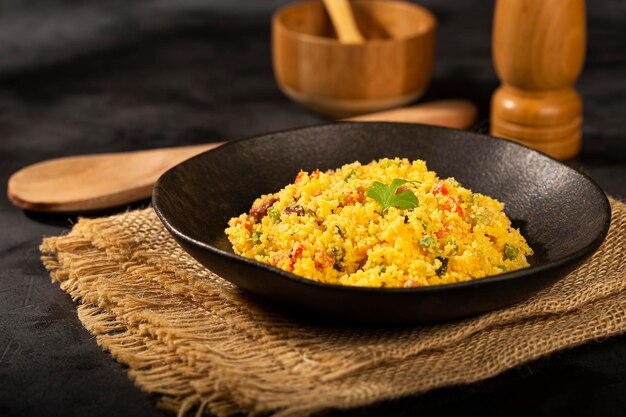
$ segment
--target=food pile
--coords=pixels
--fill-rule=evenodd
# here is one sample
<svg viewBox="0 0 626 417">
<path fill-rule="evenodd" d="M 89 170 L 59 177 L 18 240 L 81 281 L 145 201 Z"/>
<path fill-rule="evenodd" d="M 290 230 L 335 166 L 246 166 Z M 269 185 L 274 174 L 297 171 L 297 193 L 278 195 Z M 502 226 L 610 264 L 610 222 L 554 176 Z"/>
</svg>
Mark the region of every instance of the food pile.
<svg viewBox="0 0 626 417">
<path fill-rule="evenodd" d="M 435 172 L 428 170 L 424 161 L 386 158 L 365 165 L 355 162 L 330 171 L 299 172 L 294 182 L 276 193 L 263 195 L 254 202 L 250 211 L 230 220 L 226 233 L 236 253 L 316 281 L 335 284 L 374 287 L 416 287 L 460 282 L 529 267 L 527 257 L 534 253 L 517 229 L 513 228 L 503 209 L 503 204 L 491 198 L 464 188 L 453 178 L 439 179 Z"/>
</svg>

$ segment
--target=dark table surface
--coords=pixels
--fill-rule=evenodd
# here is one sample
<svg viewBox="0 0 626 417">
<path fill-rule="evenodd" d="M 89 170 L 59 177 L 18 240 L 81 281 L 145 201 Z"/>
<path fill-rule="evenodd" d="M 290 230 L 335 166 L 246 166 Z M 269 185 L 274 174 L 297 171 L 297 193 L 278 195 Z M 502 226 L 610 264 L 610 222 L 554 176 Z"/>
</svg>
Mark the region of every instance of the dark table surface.
<svg viewBox="0 0 626 417">
<path fill-rule="evenodd" d="M 271 72 L 269 15 L 282 1 L 141 1 L 129 2 L 8 0 L 0 5 L 0 176 L 4 185 L 10 174 L 21 167 L 45 159 L 69 155 L 201 143 L 224 138 L 237 138 L 269 131 L 324 122 L 286 99 L 277 89 Z M 102 351 L 78 320 L 74 303 L 51 281 L 39 260 L 38 246 L 43 236 L 67 232 L 74 218 L 22 212 L 0 198 L 0 416 L 114 416 L 163 415 L 154 405 L 154 398 L 134 387 L 123 367 Z M 563 351 L 476 384 L 437 390 L 426 394 L 332 415 L 415 415 L 420 414 L 495 415 L 624 415 L 626 408 L 626 335 Z M 626 2 L 622 0 L 596 0 L 588 2 L 589 36 L 586 66 L 577 86 L 585 102 L 583 153 L 568 163 L 592 176 L 610 195 L 626 197 Z M 480 0 L 421 1 L 439 16 L 436 70 L 425 100 L 453 97 L 469 98 L 481 107 L 481 119 L 488 116 L 489 97 L 498 84 L 490 59 L 490 31 L 493 3 Z"/>
</svg>

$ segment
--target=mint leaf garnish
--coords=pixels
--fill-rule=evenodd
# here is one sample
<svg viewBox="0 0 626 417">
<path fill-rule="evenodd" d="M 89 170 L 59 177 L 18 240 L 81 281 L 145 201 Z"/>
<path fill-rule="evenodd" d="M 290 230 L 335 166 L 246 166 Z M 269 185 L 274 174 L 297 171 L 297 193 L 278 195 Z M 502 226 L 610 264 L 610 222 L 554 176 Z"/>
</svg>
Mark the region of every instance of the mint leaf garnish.
<svg viewBox="0 0 626 417">
<path fill-rule="evenodd" d="M 391 207 L 395 207 L 405 209 L 411 209 L 417 207 L 419 204 L 419 200 L 411 190 L 405 190 L 398 194 L 396 194 L 399 187 L 409 182 L 408 180 L 402 179 L 394 179 L 388 186 L 376 180 L 366 192 L 367 196 L 379 202 L 382 208 L 382 213 L 386 212 Z"/>
</svg>

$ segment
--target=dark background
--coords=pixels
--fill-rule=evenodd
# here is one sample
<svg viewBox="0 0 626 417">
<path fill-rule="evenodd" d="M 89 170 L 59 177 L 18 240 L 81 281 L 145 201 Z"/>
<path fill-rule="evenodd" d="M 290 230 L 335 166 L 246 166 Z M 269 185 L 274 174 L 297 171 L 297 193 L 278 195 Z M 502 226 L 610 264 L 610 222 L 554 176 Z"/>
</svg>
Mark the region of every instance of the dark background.
<svg viewBox="0 0 626 417">
<path fill-rule="evenodd" d="M 13 171 L 40 160 L 73 154 L 119 151 L 199 143 L 324 122 L 291 102 L 279 92 L 272 77 L 269 22 L 272 11 L 285 1 L 171 0 L 102 1 L 0 0 L 0 177 L 4 185 Z M 161 415 L 152 398 L 134 387 L 121 366 L 99 348 L 77 319 L 74 302 L 51 281 L 39 260 L 38 246 L 43 236 L 66 232 L 74 220 L 65 216 L 48 216 L 20 211 L 0 198 L 0 416 L 116 416 Z M 560 352 L 476 384 L 439 390 L 423 395 L 351 411 L 331 413 L 363 416 L 437 414 L 478 415 L 623 415 L 626 408 L 626 335 Z M 594 0 L 588 2 L 588 50 L 585 68 L 577 86 L 586 105 L 582 155 L 567 163 L 591 175 L 610 195 L 626 197 L 626 0 Z M 430 0 L 419 2 L 430 8 L 439 18 L 436 65 L 433 82 L 424 100 L 458 97 L 474 100 L 481 108 L 481 118 L 488 118 L 489 97 L 498 84 L 490 58 L 490 34 L 493 0 Z"/>
</svg>

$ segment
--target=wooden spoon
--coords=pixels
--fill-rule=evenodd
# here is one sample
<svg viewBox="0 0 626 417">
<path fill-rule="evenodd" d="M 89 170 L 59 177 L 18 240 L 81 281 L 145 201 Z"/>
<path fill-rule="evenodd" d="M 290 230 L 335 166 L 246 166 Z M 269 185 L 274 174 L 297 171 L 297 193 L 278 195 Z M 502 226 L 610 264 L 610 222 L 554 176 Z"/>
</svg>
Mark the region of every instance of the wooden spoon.
<svg viewBox="0 0 626 417">
<path fill-rule="evenodd" d="M 350 44 L 359 44 L 365 42 L 364 38 L 358 28 L 348 0 L 323 0 L 324 7 L 328 13 L 338 38 L 341 43 Z"/>
<path fill-rule="evenodd" d="M 13 174 L 8 181 L 8 198 L 14 205 L 29 210 L 49 212 L 71 212 L 96 210 L 120 206 L 149 197 L 154 184 L 160 175 L 170 168 L 183 161 L 202 152 L 218 147 L 225 142 L 200 145 L 157 149 L 140 151 L 77 156 L 67 157 L 40 162 L 26 167 Z M 476 121 L 477 109 L 473 104 L 464 100 L 443 100 L 346 119 L 348 121 L 383 121 L 420 123 L 464 129 L 469 127 Z"/>
</svg>

